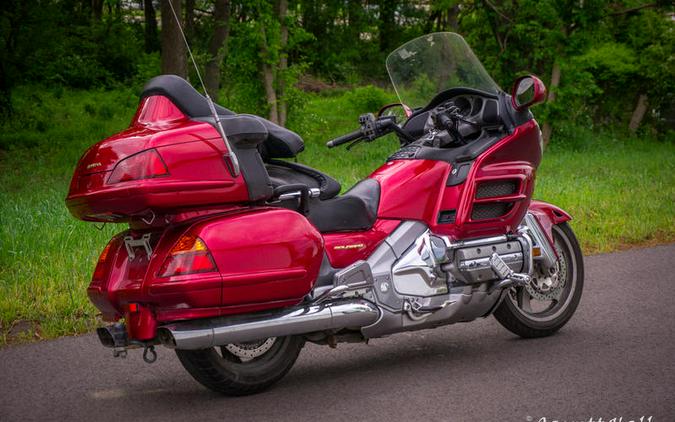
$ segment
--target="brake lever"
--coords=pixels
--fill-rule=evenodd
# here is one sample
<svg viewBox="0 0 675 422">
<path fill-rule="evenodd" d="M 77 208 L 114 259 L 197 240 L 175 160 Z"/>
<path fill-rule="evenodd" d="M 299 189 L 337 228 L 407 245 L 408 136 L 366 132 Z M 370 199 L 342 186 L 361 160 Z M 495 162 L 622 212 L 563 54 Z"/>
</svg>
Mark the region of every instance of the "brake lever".
<svg viewBox="0 0 675 422">
<path fill-rule="evenodd" d="M 345 149 L 348 151 L 349 151 L 353 148 L 365 140 L 362 138 L 360 139 L 356 139 L 358 140 L 354 141 L 347 145 Z"/>
</svg>

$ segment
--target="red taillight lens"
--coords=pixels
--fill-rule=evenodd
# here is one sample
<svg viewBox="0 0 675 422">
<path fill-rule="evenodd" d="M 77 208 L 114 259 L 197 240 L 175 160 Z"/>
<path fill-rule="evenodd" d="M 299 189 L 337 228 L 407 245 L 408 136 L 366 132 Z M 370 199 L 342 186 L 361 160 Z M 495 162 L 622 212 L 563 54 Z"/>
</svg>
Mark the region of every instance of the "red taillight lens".
<svg viewBox="0 0 675 422">
<path fill-rule="evenodd" d="M 103 280 L 108 272 L 108 267 L 107 262 L 110 254 L 110 250 L 115 239 L 112 239 L 106 246 L 100 255 L 92 279 L 95 280 Z"/>
<path fill-rule="evenodd" d="M 171 276 L 218 271 L 211 254 L 205 244 L 199 237 L 192 235 L 184 235 L 178 241 L 171 250 L 160 271 L 160 277 L 169 277 Z"/>
<path fill-rule="evenodd" d="M 154 149 L 150 149 L 136 154 L 124 159 L 117 164 L 108 180 L 108 184 L 120 183 L 120 182 L 165 176 L 169 174 L 167 168 L 158 152 Z"/>
</svg>

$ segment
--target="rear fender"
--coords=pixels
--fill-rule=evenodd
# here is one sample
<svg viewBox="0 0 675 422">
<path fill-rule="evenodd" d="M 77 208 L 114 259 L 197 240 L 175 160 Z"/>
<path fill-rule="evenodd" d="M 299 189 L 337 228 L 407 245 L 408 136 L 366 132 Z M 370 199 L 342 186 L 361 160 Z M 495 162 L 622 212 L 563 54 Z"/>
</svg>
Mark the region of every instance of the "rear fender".
<svg viewBox="0 0 675 422">
<path fill-rule="evenodd" d="M 532 200 L 527 211 L 534 216 L 544 231 L 551 246 L 554 244 L 553 240 L 552 227 L 567 221 L 569 221 L 573 218 L 567 212 L 556 206 L 542 201 Z"/>
</svg>

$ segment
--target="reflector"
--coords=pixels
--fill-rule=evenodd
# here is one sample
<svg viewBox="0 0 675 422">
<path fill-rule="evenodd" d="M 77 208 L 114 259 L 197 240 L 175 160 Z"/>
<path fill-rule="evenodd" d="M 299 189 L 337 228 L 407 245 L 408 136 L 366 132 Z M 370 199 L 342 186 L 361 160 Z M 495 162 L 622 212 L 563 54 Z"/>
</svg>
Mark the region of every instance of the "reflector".
<svg viewBox="0 0 675 422">
<path fill-rule="evenodd" d="M 114 237 L 106 246 L 100 255 L 92 278 L 94 280 L 101 280 L 107 275 L 107 270 L 106 261 L 110 252 L 113 242 L 116 238 Z"/>
<path fill-rule="evenodd" d="M 176 243 L 171 250 L 160 271 L 160 277 L 166 277 L 189 274 L 218 271 L 211 254 L 203 241 L 199 237 L 188 234 L 182 236 Z"/>
</svg>

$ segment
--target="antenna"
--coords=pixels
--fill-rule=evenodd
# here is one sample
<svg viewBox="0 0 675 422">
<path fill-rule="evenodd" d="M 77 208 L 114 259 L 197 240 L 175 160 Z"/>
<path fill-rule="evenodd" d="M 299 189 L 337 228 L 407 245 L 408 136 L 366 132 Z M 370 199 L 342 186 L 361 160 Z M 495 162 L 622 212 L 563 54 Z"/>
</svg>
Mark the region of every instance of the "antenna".
<svg viewBox="0 0 675 422">
<path fill-rule="evenodd" d="M 238 160 L 234 150 L 231 146 L 226 135 L 219 118 L 213 102 L 209 95 L 194 57 L 181 25 L 180 21 L 177 15 L 171 0 L 167 0 L 179 30 L 199 79 L 201 85 L 203 90 L 211 113 L 212 113 L 216 126 L 216 128 L 221 136 L 227 149 L 226 157 L 229 157 L 232 164 L 232 172 L 235 177 L 240 174 L 240 168 Z"/>
</svg>

